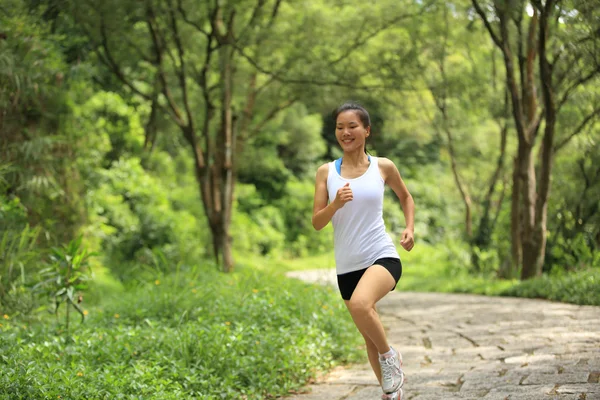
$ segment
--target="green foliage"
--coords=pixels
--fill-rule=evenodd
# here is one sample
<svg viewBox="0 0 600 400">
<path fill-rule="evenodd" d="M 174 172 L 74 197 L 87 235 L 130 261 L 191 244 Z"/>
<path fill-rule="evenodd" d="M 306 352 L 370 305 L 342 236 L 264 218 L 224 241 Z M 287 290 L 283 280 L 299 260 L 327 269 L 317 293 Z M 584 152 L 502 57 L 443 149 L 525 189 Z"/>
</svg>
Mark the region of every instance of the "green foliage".
<svg viewBox="0 0 600 400">
<path fill-rule="evenodd" d="M 4 135 L 11 139 L 22 134 L 34 134 L 45 128 L 51 128 L 56 122 L 56 118 L 64 108 L 64 98 L 60 83 L 66 67 L 58 47 L 59 38 L 52 33 L 48 25 L 39 23 L 39 13 L 30 12 L 21 1 L 9 0 L 4 2 L 0 16 L 3 37 L 0 41 L 0 109 L 12 112 L 3 118 L 3 123 L 0 127 Z"/>
<path fill-rule="evenodd" d="M 588 267 L 598 267 L 600 252 L 600 207 L 600 171 L 598 167 L 600 160 L 600 142 L 599 138 L 600 128 L 596 125 L 596 130 L 590 129 L 589 133 L 578 137 L 569 144 L 557 158 L 553 175 L 554 179 L 553 185 L 560 193 L 549 202 L 549 214 L 554 217 L 549 219 L 545 270 L 554 272 L 558 270 L 576 271 Z"/>
<path fill-rule="evenodd" d="M 410 253 L 402 252 L 403 274 L 397 290 L 406 291 L 418 291 L 480 294 L 498 296 L 512 296 L 538 298 L 577 304 L 600 305 L 600 273 L 598 268 L 581 270 L 576 272 L 563 272 L 558 270 L 552 274 L 546 274 L 542 277 L 521 282 L 517 279 L 507 280 L 498 279 L 494 271 L 473 275 L 466 266 L 471 253 L 464 244 L 448 242 L 434 246 L 419 243 Z M 310 263 L 306 263 L 304 268 L 311 268 Z"/>
<path fill-rule="evenodd" d="M 600 251 L 596 250 L 597 245 L 589 242 L 589 236 L 583 233 L 579 233 L 575 237 L 568 239 L 559 235 L 552 237 L 552 246 L 548 248 L 550 261 L 553 267 L 551 270 L 566 271 L 575 271 L 590 268 L 600 268 Z"/>
<path fill-rule="evenodd" d="M 557 119 L 556 145 L 570 139 L 555 157 L 548 217 L 547 276 L 523 282 L 495 279 L 510 254 L 510 161 L 515 154 L 514 131 L 510 125 L 504 167 L 489 203 L 484 201 L 499 152 L 499 134 L 505 118 L 502 58 L 481 24 L 475 23 L 469 1 L 456 3 L 385 0 L 376 4 L 354 1 L 321 2 L 225 1 L 224 18 L 235 9 L 232 105 L 237 179 L 231 231 L 238 274 L 220 275 L 214 265 L 192 268 L 212 253 L 212 242 L 188 141 L 181 134 L 181 125 L 192 122 L 198 147 L 208 151 L 220 134 L 222 103 L 221 57 L 220 46 L 205 33 L 221 24 L 210 21 L 212 4 L 186 0 L 176 2 L 4 0 L 0 9 L 0 316 L 0 398 L 266 398 L 284 395 L 324 368 L 357 359 L 358 335 L 335 289 L 308 286 L 272 272 L 290 269 L 334 267 L 331 223 L 319 233 L 311 225 L 314 176 L 319 164 L 340 156 L 329 111 L 346 99 L 360 99 L 370 110 L 374 129 L 369 151 L 395 161 L 416 202 L 416 247 L 410 254 L 400 250 L 405 272 L 397 289 L 538 297 L 581 304 L 599 304 L 600 182 L 599 126 L 594 120 L 570 140 L 574 128 L 596 109 L 600 87 L 591 74 L 585 88 L 575 88 Z M 575 82 L 598 68 L 592 13 L 572 12 L 580 3 L 565 5 L 552 44 L 570 49 L 555 67 L 566 82 Z M 457 168 L 471 195 L 475 227 L 485 205 L 491 205 L 483 241 L 472 248 L 464 234 L 464 208 L 453 178 L 444 127 L 454 134 Z M 56 299 L 90 318 L 72 334 L 48 315 L 32 313 L 40 303 L 34 288 L 44 288 Z M 391 190 L 385 197 L 384 218 L 396 244 L 406 222 Z M 469 268 L 473 254 L 479 262 L 477 275 Z M 82 287 L 88 274 L 96 279 L 92 288 Z M 78 294 L 86 290 L 86 307 L 78 302 Z M 99 254 L 91 260 L 85 249 Z"/>
<path fill-rule="evenodd" d="M 501 292 L 501 295 L 534 298 L 538 298 L 584 305 L 593 305 L 600 306 L 600 270 L 596 268 L 575 272 L 565 273 L 557 275 L 545 275 L 540 278 L 533 279 L 521 282 Z"/>
<path fill-rule="evenodd" d="M 143 169 L 139 158 L 127 158 L 113 163 L 111 169 L 99 171 L 99 186 L 89 194 L 90 209 L 94 212 L 92 219 L 92 228 L 88 229 L 89 234 L 99 239 L 103 253 L 107 258 L 107 264 L 120 279 L 128 279 L 136 271 L 128 264 L 133 261 L 149 261 L 148 255 L 155 250 L 160 250 L 171 260 L 194 259 L 205 254 L 209 246 L 207 237 L 197 220 L 189 211 L 175 209 L 169 195 L 170 189 L 167 183 L 158 179 Z"/>
<path fill-rule="evenodd" d="M 258 194 L 254 186 L 242 184 L 236 185 L 237 193 L 236 206 L 233 213 L 231 231 L 235 250 L 239 255 L 248 254 L 257 254 L 266 255 L 271 253 L 276 254 L 282 251 L 284 247 L 285 237 L 285 227 L 282 214 L 276 207 L 265 205 L 264 201 Z"/>
<path fill-rule="evenodd" d="M 28 314 L 34 307 L 35 303 L 32 295 L 28 289 L 38 277 L 38 273 L 42 259 L 42 252 L 36 246 L 40 229 L 26 226 L 21 230 L 5 230 L 0 237 L 0 313 L 19 314 Z"/>
<path fill-rule="evenodd" d="M 415 202 L 417 209 L 415 217 L 415 233 L 417 240 L 432 244 L 436 244 L 451 238 L 460 238 L 461 226 L 464 219 L 464 209 L 458 197 L 452 195 L 456 193 L 451 177 L 444 173 L 444 169 L 440 164 L 425 165 L 420 168 L 418 174 L 411 173 L 405 174 L 401 158 L 396 163 Z M 389 197 L 396 196 L 391 192 Z"/>
<path fill-rule="evenodd" d="M 95 254 L 90 254 L 85 247 L 82 246 L 82 238 L 80 235 L 77 239 L 73 239 L 66 245 L 52 248 L 49 257 L 49 262 L 50 266 L 40 272 L 40 277 L 44 280 L 35 286 L 41 287 L 50 297 L 54 306 L 54 313 L 58 317 L 59 309 L 61 304 L 65 303 L 65 319 L 66 335 L 69 336 L 70 308 L 72 307 L 80 314 L 82 323 L 85 318 L 84 312 L 79 305 L 82 300 L 83 293 L 87 288 L 87 282 L 90 278 L 89 273 L 89 259 Z"/>
<path fill-rule="evenodd" d="M 70 162 L 74 148 L 61 130 L 61 122 L 70 112 L 67 99 L 69 92 L 65 77 L 69 69 L 61 52 L 60 37 L 54 33 L 49 25 L 40 22 L 40 12 L 28 10 L 24 2 L 10 0 L 3 3 L 0 21 L 3 36 L 0 40 L 0 127 L 0 158 L 11 163 L 11 167 L 4 176 L 5 187 L 0 194 L 10 193 L 11 202 L 15 195 L 27 211 L 27 220 L 33 226 L 42 226 L 44 230 L 43 239 L 50 242 L 70 238 L 82 220 L 82 211 L 77 192 L 79 188 L 77 174 Z M 59 220 L 60 230 L 53 225 Z"/>
<path fill-rule="evenodd" d="M 283 112 L 267 126 L 249 140 L 239 161 L 238 176 L 240 182 L 253 184 L 265 201 L 274 202 L 287 197 L 287 183 L 294 177 L 302 179 L 314 178 L 319 161 L 325 152 L 325 142 L 321 136 L 321 128 L 322 122 L 318 114 L 309 114 L 305 106 L 300 104 Z"/>
<path fill-rule="evenodd" d="M 318 233 L 312 226 L 312 221 L 314 189 L 314 181 L 301 181 L 293 179 L 288 182 L 285 197 L 280 200 L 276 204 L 281 211 L 285 222 L 285 231 L 288 254 L 299 257 L 326 252 L 333 248 L 333 243 L 332 239 L 333 233 L 331 224 Z"/>
<path fill-rule="evenodd" d="M 141 120 L 142 114 L 126 103 L 125 99 L 116 93 L 99 91 L 81 104 L 73 104 L 73 112 L 71 134 L 78 142 L 82 152 L 78 153 L 77 162 L 87 178 L 93 178 L 94 170 L 101 167 L 110 168 L 111 163 L 125 157 L 138 156 L 142 153 L 144 141 L 144 130 Z"/>
<path fill-rule="evenodd" d="M 280 255 L 296 257 L 304 257 L 310 254 L 322 253 L 330 250 L 333 246 L 331 224 L 321 232 L 316 232 L 312 226 L 312 204 L 314 193 L 314 182 L 307 180 L 299 180 L 295 178 L 290 178 L 287 183 L 282 197 L 270 205 L 258 192 L 254 186 L 245 184 L 236 185 L 237 197 L 232 224 L 232 231 L 233 241 L 236 251 L 241 254 L 255 253 L 265 255 Z"/>
<path fill-rule="evenodd" d="M 27 224 L 26 213 L 24 208 L 18 197 L 9 198 L 0 194 L 0 224 L 3 228 L 3 230 L 11 230 L 23 225 Z"/>
<path fill-rule="evenodd" d="M 319 370 L 344 362 L 357 360 L 359 337 L 345 308 L 336 291 L 330 288 L 315 287 L 272 273 L 245 271 L 225 276 L 211 269 L 201 268 L 184 270 L 168 275 L 157 273 L 153 281 L 144 283 L 124 293 L 106 294 L 101 303 L 89 309 L 89 318 L 68 343 L 59 337 L 51 338 L 52 329 L 46 324 L 35 323 L 25 327 L 17 319 L 2 320 L 0 340 L 0 367 L 4 373 L 0 376 L 0 396 L 17 399 L 34 398 L 133 398 L 163 399 L 200 398 L 204 399 L 237 398 L 260 399 L 283 395 L 300 387 Z"/>
</svg>

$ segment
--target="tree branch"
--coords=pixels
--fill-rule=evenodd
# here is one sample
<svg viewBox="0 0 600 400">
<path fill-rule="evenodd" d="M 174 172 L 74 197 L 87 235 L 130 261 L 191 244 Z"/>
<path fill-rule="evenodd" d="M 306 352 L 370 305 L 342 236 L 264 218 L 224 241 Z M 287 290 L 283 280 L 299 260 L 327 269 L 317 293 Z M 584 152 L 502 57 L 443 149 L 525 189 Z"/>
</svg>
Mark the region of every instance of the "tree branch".
<svg viewBox="0 0 600 400">
<path fill-rule="evenodd" d="M 360 36 L 363 31 L 362 27 L 358 30 L 358 34 L 353 43 L 338 58 L 333 60 L 328 63 L 330 66 L 334 66 L 348 57 L 357 49 L 365 44 L 374 37 L 391 26 L 405 19 L 422 15 L 429 6 L 435 3 L 435 0 L 430 0 L 418 13 L 402 14 L 390 20 L 385 22 L 376 29 L 365 36 L 361 38 Z M 367 21 L 362 21 L 364 25 Z"/>
<path fill-rule="evenodd" d="M 600 107 L 591 112 L 588 116 L 587 115 L 584 119 L 573 131 L 572 133 L 565 138 L 560 142 L 555 145 L 553 149 L 553 153 L 557 152 L 570 142 L 573 138 L 583 131 L 586 126 L 597 117 L 600 116 Z"/>
<path fill-rule="evenodd" d="M 537 38 L 536 34 L 538 22 L 538 12 L 534 10 L 533 16 L 531 18 L 527 38 L 527 45 L 525 70 L 520 72 L 525 74 L 523 81 L 524 83 L 523 102 L 526 107 L 525 111 L 527 117 L 527 121 L 532 121 L 534 118 L 538 104 L 537 100 L 534 69 L 535 65 L 535 59 L 537 55 Z M 522 43 L 521 38 L 519 38 L 519 43 Z"/>
<path fill-rule="evenodd" d="M 518 137 L 520 142 L 526 143 L 530 146 L 531 134 L 531 125 L 525 119 L 523 104 L 524 99 L 521 99 L 518 85 L 515 78 L 515 71 L 512 52 L 510 47 L 509 30 L 506 19 L 506 10 L 497 10 L 500 22 L 501 38 L 502 45 L 500 48 L 503 54 L 506 73 L 506 77 L 507 85 L 510 91 L 513 114 Z"/>
<path fill-rule="evenodd" d="M 168 0 L 169 8 L 170 23 L 173 35 L 177 50 L 180 65 L 179 69 L 176 68 L 176 64 L 173 64 L 179 79 L 179 84 L 181 88 L 184 106 L 188 120 L 188 124 L 191 128 L 192 132 L 194 132 L 194 120 L 190 105 L 187 84 L 185 54 L 180 35 L 174 10 L 172 0 Z"/>
<path fill-rule="evenodd" d="M 496 184 L 501 175 L 503 169 L 507 143 L 508 123 L 508 119 L 510 115 L 510 99 L 508 90 L 505 90 L 504 108 L 503 123 L 498 122 L 500 129 L 500 153 L 496 162 L 496 168 L 490 180 L 490 181 L 484 202 L 484 204 L 490 204 L 495 190 Z"/>
<path fill-rule="evenodd" d="M 253 9 L 251 16 L 248 22 L 245 27 L 241 30 L 239 37 L 243 38 L 248 36 L 247 35 L 248 29 L 254 25 L 262 8 L 263 8 L 266 3 L 266 0 L 257 0 L 257 2 L 254 8 Z"/>
<path fill-rule="evenodd" d="M 212 89 L 208 85 L 208 75 L 212 58 L 213 52 L 216 51 L 217 47 L 213 47 L 214 38 L 211 32 L 207 34 L 208 39 L 205 52 L 203 65 L 201 70 L 196 77 L 196 81 L 202 92 L 202 95 L 205 102 L 205 115 L 203 128 L 201 133 L 205 137 L 207 149 L 209 149 L 209 139 L 210 135 L 208 135 L 209 122 L 212 118 L 212 111 L 214 108 L 211 98 Z"/>
<path fill-rule="evenodd" d="M 299 100 L 298 95 L 280 104 L 271 110 L 267 116 L 250 130 L 248 137 L 250 137 L 256 134 L 271 120 L 280 112 L 289 107 Z"/>
<path fill-rule="evenodd" d="M 570 72 L 572 72 L 574 67 L 580 59 L 578 56 L 573 56 L 566 66 L 565 65 L 564 70 L 562 74 L 557 74 L 555 80 L 557 87 L 561 87 L 564 80 L 566 79 Z M 556 54 L 553 59 L 558 60 L 558 56 Z M 563 48 L 561 54 L 567 53 Z"/>
<path fill-rule="evenodd" d="M 153 25 L 155 18 L 152 8 L 148 6 L 147 13 L 147 25 L 150 32 L 153 43 L 156 53 L 156 59 L 155 61 L 159 77 L 162 87 L 162 91 L 166 99 L 171 111 L 171 115 L 176 123 L 181 127 L 186 126 L 186 123 L 182 120 L 180 112 L 171 93 L 165 72 L 164 73 L 162 62 L 162 55 L 163 49 L 159 39 L 158 33 Z"/>
<path fill-rule="evenodd" d="M 479 15 L 483 21 L 486 28 L 490 34 L 492 38 L 492 39 L 497 46 L 501 48 L 503 47 L 503 42 L 501 38 L 495 33 L 492 26 L 480 5 L 479 4 L 477 0 L 472 0 L 472 3 L 476 11 Z"/>
<path fill-rule="evenodd" d="M 177 4 L 178 6 L 177 8 L 183 19 L 187 24 L 193 27 L 199 32 L 209 38 L 209 34 L 201 25 L 196 22 L 192 21 L 188 18 L 187 14 L 183 7 L 182 0 L 177 0 Z"/>
<path fill-rule="evenodd" d="M 599 65 L 587 75 L 579 78 L 573 84 L 567 88 L 558 104 L 558 110 L 567 102 L 572 91 L 579 86 L 584 84 L 595 77 L 600 73 L 600 65 Z"/>
<path fill-rule="evenodd" d="M 520 1 L 521 9 L 516 13 L 516 17 L 512 18 L 515 25 L 517 29 L 517 57 L 519 69 L 519 75 L 521 87 L 521 98 L 526 107 L 527 105 L 527 80 L 528 76 L 526 71 L 527 71 L 527 58 L 524 54 L 525 52 L 523 48 L 523 10 L 524 2 Z M 528 47 L 530 50 L 531 47 L 528 40 Z"/>
<path fill-rule="evenodd" d="M 340 81 L 330 81 L 315 79 L 291 78 L 283 77 L 277 72 L 270 71 L 260 66 L 255 60 L 245 53 L 243 49 L 235 44 L 234 46 L 240 55 L 250 63 L 255 68 L 260 72 L 282 83 L 293 84 L 301 84 L 323 86 L 328 86 L 341 87 L 366 90 L 387 89 L 390 88 L 384 85 L 362 86 L 351 83 Z"/>
<path fill-rule="evenodd" d="M 152 20 L 154 23 L 153 28 L 154 26 L 154 32 L 158 41 L 157 41 L 161 46 L 161 54 L 166 53 L 170 60 L 174 69 L 176 70 L 178 65 L 174 54 L 169 45 L 169 41 L 166 35 L 161 28 L 156 18 L 156 14 L 153 9 L 151 9 L 152 15 Z M 160 15 L 170 13 L 172 9 L 170 8 L 168 12 L 163 10 L 159 10 Z"/>
<path fill-rule="evenodd" d="M 100 23 L 101 45 L 104 51 L 104 57 L 101 58 L 113 72 L 117 78 L 134 92 L 142 97 L 146 100 L 151 101 L 152 98 L 151 95 L 144 93 L 133 85 L 133 83 L 128 80 L 116 61 L 110 50 L 108 43 L 108 38 L 106 32 L 106 28 L 103 16 L 100 16 Z M 92 37 L 88 31 L 88 37 Z"/>
</svg>

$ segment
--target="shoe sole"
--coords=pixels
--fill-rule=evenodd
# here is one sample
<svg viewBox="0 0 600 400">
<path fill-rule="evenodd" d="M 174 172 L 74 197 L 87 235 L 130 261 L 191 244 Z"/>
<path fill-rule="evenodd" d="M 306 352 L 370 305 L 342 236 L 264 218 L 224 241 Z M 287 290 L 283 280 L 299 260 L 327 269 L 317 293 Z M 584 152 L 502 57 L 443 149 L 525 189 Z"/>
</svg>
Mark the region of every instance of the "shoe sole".
<svg viewBox="0 0 600 400">
<path fill-rule="evenodd" d="M 403 370 L 401 374 L 401 379 L 399 384 L 394 388 L 390 391 L 384 391 L 385 394 L 392 394 L 402 388 L 405 380 L 405 376 L 403 372 Z"/>
<path fill-rule="evenodd" d="M 402 400 L 404 399 L 404 395 L 403 390 L 404 389 L 400 388 L 396 391 L 399 395 L 398 400 Z M 382 396 L 382 400 L 384 397 L 384 396 L 389 395 L 389 394 L 388 395 L 387 393 Z M 393 394 L 394 393 L 389 393 L 391 394 Z"/>
</svg>

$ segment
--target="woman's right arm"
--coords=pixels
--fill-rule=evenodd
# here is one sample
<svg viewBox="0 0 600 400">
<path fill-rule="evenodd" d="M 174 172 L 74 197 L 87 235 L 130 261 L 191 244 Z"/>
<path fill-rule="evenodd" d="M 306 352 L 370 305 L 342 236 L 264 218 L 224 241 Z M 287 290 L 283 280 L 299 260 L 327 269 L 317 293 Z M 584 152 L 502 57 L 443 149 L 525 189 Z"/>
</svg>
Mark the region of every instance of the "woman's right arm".
<svg viewBox="0 0 600 400">
<path fill-rule="evenodd" d="M 317 170 L 315 188 L 312 223 L 313 227 L 318 231 L 324 228 L 330 221 L 337 210 L 334 202 L 328 203 L 327 179 L 329 166 L 328 164 L 324 164 Z"/>
</svg>

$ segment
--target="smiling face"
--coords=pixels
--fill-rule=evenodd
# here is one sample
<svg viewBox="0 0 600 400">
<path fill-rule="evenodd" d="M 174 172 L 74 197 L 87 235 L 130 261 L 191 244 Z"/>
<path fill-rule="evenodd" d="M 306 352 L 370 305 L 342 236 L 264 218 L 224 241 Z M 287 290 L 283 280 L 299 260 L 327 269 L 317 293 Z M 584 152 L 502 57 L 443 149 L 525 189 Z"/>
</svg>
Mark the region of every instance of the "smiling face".
<svg viewBox="0 0 600 400">
<path fill-rule="evenodd" d="M 366 139 L 370 134 L 370 126 L 365 127 L 358 113 L 352 109 L 339 113 L 336 120 L 336 137 L 341 147 L 344 152 L 350 152 L 358 150 L 364 151 Z"/>
</svg>

